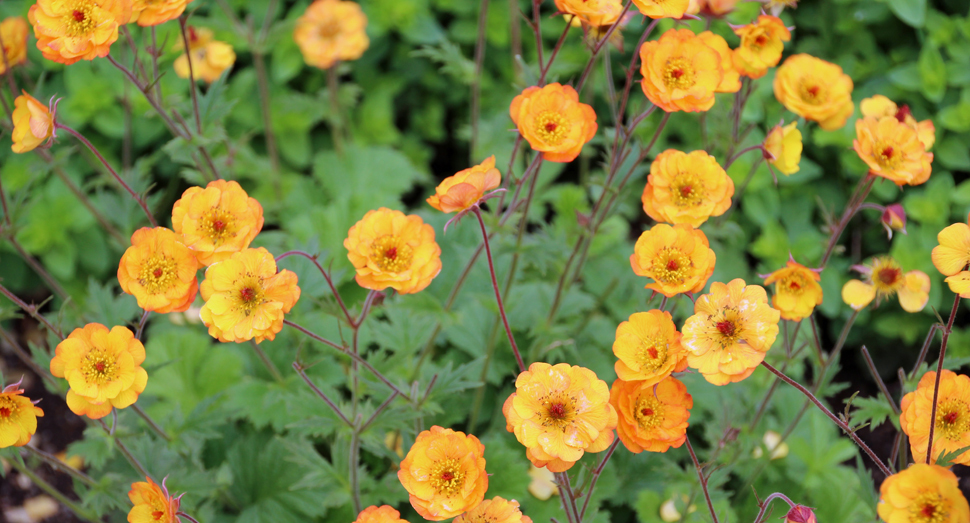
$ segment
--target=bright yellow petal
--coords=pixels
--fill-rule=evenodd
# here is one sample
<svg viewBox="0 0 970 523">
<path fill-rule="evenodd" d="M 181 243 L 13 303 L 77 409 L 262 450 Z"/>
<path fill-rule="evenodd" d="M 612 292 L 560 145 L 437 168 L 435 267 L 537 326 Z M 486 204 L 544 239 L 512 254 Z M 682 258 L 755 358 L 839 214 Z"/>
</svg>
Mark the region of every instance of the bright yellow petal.
<svg viewBox="0 0 970 523">
<path fill-rule="evenodd" d="M 868 305 L 875 297 L 875 288 L 871 285 L 858 280 L 851 280 L 844 285 L 842 292 L 843 301 L 855 310 L 860 310 Z"/>
</svg>

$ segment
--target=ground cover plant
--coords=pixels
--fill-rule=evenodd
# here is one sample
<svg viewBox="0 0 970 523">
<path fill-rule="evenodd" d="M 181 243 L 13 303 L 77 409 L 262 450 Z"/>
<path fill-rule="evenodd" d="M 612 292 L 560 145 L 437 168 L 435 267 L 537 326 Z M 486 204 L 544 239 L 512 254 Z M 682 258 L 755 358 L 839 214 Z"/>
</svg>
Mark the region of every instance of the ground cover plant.
<svg viewBox="0 0 970 523">
<path fill-rule="evenodd" d="M 457 522 L 790 521 L 970 522 L 962 481 L 970 458 L 970 331 L 957 319 L 970 289 L 970 19 L 966 2 L 885 1 L 584 0 L 522 1 L 38 0 L 0 3 L 0 132 L 11 148 L 0 150 L 0 473 L 0 521 L 259 522 Z"/>
</svg>

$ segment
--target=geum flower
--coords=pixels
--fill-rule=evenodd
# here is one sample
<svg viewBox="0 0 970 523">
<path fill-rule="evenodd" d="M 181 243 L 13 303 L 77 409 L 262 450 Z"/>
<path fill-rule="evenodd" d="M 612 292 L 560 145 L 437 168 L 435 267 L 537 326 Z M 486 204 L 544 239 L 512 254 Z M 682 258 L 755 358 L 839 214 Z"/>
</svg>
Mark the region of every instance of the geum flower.
<svg viewBox="0 0 970 523">
<path fill-rule="evenodd" d="M 485 470 L 484 447 L 477 437 L 437 426 L 420 433 L 400 466 L 398 478 L 409 494 L 410 503 L 423 518 L 434 521 L 452 518 L 472 509 L 481 502 L 488 487 L 488 476 Z"/>
<path fill-rule="evenodd" d="M 591 106 L 580 102 L 578 94 L 572 86 L 551 83 L 541 87 L 528 87 L 520 94 L 514 98 L 510 106 L 510 116 L 522 137 L 528 142 L 533 150 L 541 153 L 545 161 L 567 163 L 578 157 L 584 144 L 590 141 L 597 131 L 596 114 Z"/>
<path fill-rule="evenodd" d="M 38 0 L 28 11 L 28 18 L 34 30 L 38 48 L 46 59 L 69 65 L 81 60 L 91 60 L 108 55 L 111 44 L 117 40 L 120 27 L 128 23 L 131 16 L 132 0 Z"/>
<path fill-rule="evenodd" d="M 435 189 L 435 194 L 426 199 L 431 206 L 440 211 L 447 213 L 457 212 L 456 216 L 449 220 L 444 227 L 445 231 L 451 223 L 456 222 L 462 217 L 485 201 L 496 196 L 505 189 L 496 189 L 501 182 L 501 172 L 495 168 L 495 159 L 494 154 L 478 165 L 461 171 L 443 180 Z"/>
<path fill-rule="evenodd" d="M 928 152 L 913 128 L 901 122 L 894 116 L 885 116 L 880 118 L 868 117 L 856 121 L 857 138 L 853 142 L 853 148 L 859 156 L 869 167 L 869 174 L 885 178 L 899 185 L 918 185 L 927 181 L 931 173 L 931 165 L 934 155 Z"/>
<path fill-rule="evenodd" d="M 901 204 L 895 203 L 886 206 L 880 218 L 881 223 L 886 230 L 890 241 L 893 235 L 893 231 L 900 231 L 906 235 L 906 224 L 907 218 L 905 210 Z"/>
<path fill-rule="evenodd" d="M 939 245 L 932 250 L 931 257 L 935 267 L 947 278 L 945 280 L 953 292 L 964 298 L 970 297 L 970 271 L 967 270 L 970 265 L 970 226 L 966 223 L 958 223 L 945 227 L 937 236 Z"/>
<path fill-rule="evenodd" d="M 2 39 L 2 51 L 4 56 L 0 58 L 0 74 L 6 73 L 7 69 L 27 62 L 27 47 L 29 26 L 26 20 L 22 17 L 17 16 L 7 18 L 0 22 L 0 39 Z"/>
<path fill-rule="evenodd" d="M 200 263 L 205 266 L 227 259 L 233 254 L 247 248 L 262 228 L 264 223 L 263 210 L 258 201 L 250 197 L 236 181 L 214 180 L 205 187 L 190 187 L 173 206 L 172 217 L 173 231 L 182 236 L 182 243 L 195 252 Z"/>
<path fill-rule="evenodd" d="M 854 110 L 851 95 L 853 88 L 853 81 L 839 66 L 806 54 L 796 54 L 787 58 L 777 71 L 773 86 L 776 99 L 789 110 L 806 119 L 818 122 L 822 129 L 831 131 L 842 128 Z"/>
<path fill-rule="evenodd" d="M 812 314 L 816 306 L 821 305 L 823 298 L 822 288 L 819 283 L 821 278 L 818 270 L 812 270 L 790 259 L 784 267 L 773 272 L 765 278 L 765 285 L 775 284 L 772 300 L 773 307 L 780 311 L 781 318 L 793 321 L 798 321 Z"/>
<path fill-rule="evenodd" d="M 695 151 L 688 153 L 672 149 L 668 149 L 657 156 L 651 165 L 650 173 L 641 198 L 644 211 L 656 221 L 674 224 L 688 224 L 698 228 L 711 217 L 721 215 L 730 208 L 735 189 L 734 182 L 717 162 L 715 158 L 704 151 Z"/>
<path fill-rule="evenodd" d="M 615 370 L 620 380 L 631 381 L 641 381 L 647 386 L 652 386 L 664 380 L 674 372 L 682 372 L 687 368 L 686 355 L 680 341 L 681 335 L 677 330 L 669 312 L 656 310 L 631 314 L 628 321 L 622 322 L 617 328 L 612 350 L 618 360 L 615 364 Z"/>
<path fill-rule="evenodd" d="M 668 18 L 680 19 L 687 11 L 690 4 L 690 0 L 633 0 L 634 4 L 643 15 L 653 19 Z"/>
<path fill-rule="evenodd" d="M 869 264 L 852 266 L 852 268 L 865 276 L 865 281 L 851 280 L 844 285 L 842 291 L 843 301 L 855 310 L 860 310 L 868 305 L 875 299 L 877 305 L 883 300 L 898 293 L 900 306 L 908 312 L 920 312 L 928 301 L 930 286 L 930 279 L 925 273 L 915 270 L 904 273 L 897 261 L 888 256 L 879 256 L 872 259 Z"/>
<path fill-rule="evenodd" d="M 908 468 L 885 479 L 880 487 L 880 499 L 876 509 L 880 518 L 887 523 L 967 523 L 970 519 L 970 507 L 960 489 L 956 475 L 944 467 L 917 462 Z"/>
<path fill-rule="evenodd" d="M 555 0 L 555 4 L 557 9 L 568 17 L 573 16 L 582 23 L 595 27 L 614 25 L 619 19 L 619 15 L 623 10 L 623 6 L 619 0 Z"/>
<path fill-rule="evenodd" d="M 717 52 L 721 59 L 721 67 L 723 74 L 721 81 L 716 88 L 714 92 L 721 93 L 734 93 L 739 91 L 742 86 L 739 73 L 735 65 L 735 51 L 731 50 L 725 39 L 719 35 L 710 31 L 705 31 L 696 35 L 699 39 Z"/>
<path fill-rule="evenodd" d="M 21 96 L 16 97 L 14 101 L 15 107 L 11 117 L 14 125 L 11 150 L 16 153 L 26 153 L 39 147 L 48 148 L 56 137 L 55 119 L 57 100 L 52 99 L 50 105 L 46 106 L 30 95 L 23 91 Z"/>
<path fill-rule="evenodd" d="M 350 61 L 360 58 L 369 45 L 369 39 L 366 33 L 367 19 L 357 2 L 338 0 L 315 0 L 297 20 L 293 36 L 303 55 L 305 61 L 308 65 L 327 70 L 339 61 Z"/>
<path fill-rule="evenodd" d="M 864 117 L 872 117 L 878 119 L 887 116 L 895 117 L 899 122 L 903 123 L 916 131 L 919 140 L 924 146 L 927 151 L 931 149 L 935 142 L 935 126 L 931 120 L 917 121 L 912 114 L 908 105 L 899 106 L 888 98 L 882 95 L 876 95 L 870 98 L 863 99 L 860 105 L 860 111 Z"/>
<path fill-rule="evenodd" d="M 132 0 L 132 20 L 142 27 L 155 26 L 179 17 L 185 10 L 187 6 L 192 0 Z"/>
<path fill-rule="evenodd" d="M 798 172 L 801 155 L 803 149 L 802 134 L 797 128 L 797 122 L 792 122 L 784 127 L 782 122 L 770 130 L 763 145 L 763 156 L 770 166 L 776 168 L 783 174 L 787 176 Z"/>
<path fill-rule="evenodd" d="M 475 507 L 455 519 L 452 523 L 533 523 L 532 519 L 522 514 L 517 501 L 513 500 L 509 500 L 499 497 L 484 500 Z"/>
<path fill-rule="evenodd" d="M 178 47 L 185 52 L 177 58 L 173 64 L 176 75 L 187 80 L 192 75 L 196 81 L 201 80 L 211 83 L 218 79 L 226 69 L 230 68 L 235 62 L 236 56 L 232 47 L 227 43 L 214 40 L 212 31 L 205 28 L 187 27 L 188 41 L 187 50 L 183 41 Z M 189 61 L 191 57 L 191 69 Z"/>
<path fill-rule="evenodd" d="M 0 449 L 14 446 L 21 447 L 27 444 L 37 429 L 37 417 L 44 417 L 43 410 L 35 406 L 36 402 L 22 395 L 25 391 L 20 388 L 22 379 L 16 383 L 11 384 L 0 390 Z"/>
<path fill-rule="evenodd" d="M 936 417 L 934 423 L 934 436 L 931 462 L 935 463 L 938 458 L 943 454 L 970 447 L 970 377 L 944 369 L 941 375 L 937 401 Z M 929 371 L 922 376 L 915 391 L 906 394 L 901 400 L 900 428 L 908 436 L 914 461 L 922 463 L 926 461 L 936 378 L 936 371 Z M 951 460 L 954 464 L 970 465 L 970 451 L 966 451 Z"/>
<path fill-rule="evenodd" d="M 392 507 L 388 505 L 379 506 L 370 506 L 361 511 L 354 523 L 408 523 L 400 517 L 400 513 Z"/>
<path fill-rule="evenodd" d="M 175 497 L 170 495 L 163 479 L 161 487 L 150 478 L 146 478 L 147 482 L 134 482 L 128 494 L 130 500 L 134 505 L 129 512 L 127 520 L 130 523 L 179 523 L 180 520 L 177 515 L 179 511 L 181 496 Z"/>
<path fill-rule="evenodd" d="M 390 287 L 402 294 L 416 293 L 426 288 L 441 270 L 440 247 L 435 241 L 435 231 L 417 215 L 406 215 L 402 212 L 385 208 L 370 211 L 348 231 L 348 236 L 344 241 L 344 246 L 348 251 L 348 258 L 356 269 L 356 281 L 361 287 L 379 291 Z"/>
<path fill-rule="evenodd" d="M 643 232 L 635 244 L 634 253 L 630 258 L 631 266 L 635 274 L 653 279 L 654 283 L 647 284 L 645 288 L 653 290 L 669 298 L 681 293 L 697 293 L 703 289 L 714 270 L 716 257 L 705 234 L 691 225 L 683 224 L 672 226 L 665 224 L 657 224 L 649 230 Z"/>
<path fill-rule="evenodd" d="M 784 43 L 791 40 L 791 32 L 777 16 L 759 15 L 755 23 L 732 28 L 741 39 L 741 43 L 735 52 L 736 63 L 741 74 L 754 79 L 760 78 L 766 74 L 769 68 L 776 66 L 780 60 L 784 49 Z"/>
<path fill-rule="evenodd" d="M 628 450 L 633 453 L 650 452 L 666 452 L 670 447 L 679 448 L 686 441 L 686 431 L 693 401 L 684 384 L 675 378 L 669 377 L 654 385 L 641 381 L 630 381 L 616 380 L 612 386 L 610 402 L 618 413 L 617 433 L 621 441 Z"/>
<path fill-rule="evenodd" d="M 180 312 L 187 310 L 194 300 L 198 289 L 197 271 L 200 266 L 194 253 L 181 243 L 181 237 L 170 230 L 162 227 L 142 228 L 134 232 L 131 239 L 132 246 L 127 249 L 121 259 L 117 273 L 119 283 L 123 292 L 135 296 L 139 306 L 147 311 L 154 311 L 159 313 Z"/>
<path fill-rule="evenodd" d="M 644 42 L 639 51 L 641 60 L 642 88 L 647 98 L 659 108 L 668 112 L 682 111 L 689 112 L 707 111 L 713 106 L 715 99 L 714 95 L 720 86 L 724 75 L 721 55 L 712 47 L 688 29 L 669 29 L 658 40 Z"/>
</svg>

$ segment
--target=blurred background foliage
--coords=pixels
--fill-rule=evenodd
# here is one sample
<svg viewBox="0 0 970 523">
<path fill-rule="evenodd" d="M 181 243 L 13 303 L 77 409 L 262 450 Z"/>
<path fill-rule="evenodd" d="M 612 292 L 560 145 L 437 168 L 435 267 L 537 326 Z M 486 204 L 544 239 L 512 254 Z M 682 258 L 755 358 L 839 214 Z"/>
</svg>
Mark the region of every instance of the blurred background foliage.
<svg viewBox="0 0 970 523">
<path fill-rule="evenodd" d="M 254 243 L 278 254 L 293 248 L 321 254 L 348 302 L 358 309 L 366 293 L 356 285 L 342 245 L 347 229 L 368 210 L 383 206 L 416 212 L 438 230 L 444 268 L 426 292 L 384 300 L 360 333 L 370 362 L 393 381 L 431 392 L 416 406 L 399 399 L 363 434 L 362 483 L 364 505 L 390 503 L 416 522 L 395 467 L 418 431 L 436 424 L 476 433 L 486 445 L 491 496 L 515 498 L 534 521 L 563 520 L 557 496 L 543 501 L 527 491 L 531 478 L 524 450 L 506 430 L 500 406 L 512 390 L 514 361 L 500 326 L 486 266 L 480 259 L 454 300 L 449 296 L 481 238 L 467 222 L 439 234 L 447 218 L 423 203 L 437 181 L 494 154 L 500 167 L 508 165 L 515 138 L 507 111 L 511 98 L 538 78 L 534 37 L 510 7 L 531 11 L 528 0 L 492 1 L 485 22 L 480 118 L 473 124 L 470 108 L 480 2 L 445 0 L 362 0 L 372 45 L 359 61 L 339 65 L 339 85 L 328 84 L 326 73 L 305 66 L 291 32 L 308 1 L 226 0 L 243 24 L 236 25 L 214 0 L 195 0 L 189 24 L 208 27 L 237 50 L 238 60 L 230 73 L 200 91 L 204 143 L 224 177 L 237 180 L 266 208 L 266 226 Z M 817 317 L 823 347 L 830 350 L 851 311 L 839 298 L 852 264 L 889 252 L 908 270 L 921 269 L 933 279 L 929 303 L 922 313 L 906 314 L 893 301 L 862 312 L 849 336 L 838 373 L 823 376 L 818 387 L 836 411 L 854 392 L 852 422 L 873 424 L 859 433 L 888 459 L 897 421 L 863 365 L 859 349 L 865 343 L 896 398 L 916 385 L 896 379 L 900 366 L 909 372 L 930 326 L 951 298 L 928 256 L 940 228 L 966 219 L 970 204 L 970 5 L 966 0 L 807 0 L 781 17 L 796 28 L 785 55 L 803 52 L 837 63 L 855 80 L 854 102 L 877 93 L 909 106 L 918 120 L 933 119 L 937 130 L 933 174 L 926 185 L 904 189 L 878 181 L 869 202 L 902 202 L 909 216 L 907 234 L 888 240 L 875 211 L 865 211 L 853 221 L 822 280 L 825 298 Z M 146 431 L 132 412 L 120 412 L 118 434 L 150 470 L 184 495 L 183 507 L 206 523 L 352 521 L 345 450 L 349 433 L 290 368 L 293 361 L 320 362 L 307 372 L 330 396 L 347 399 L 349 359 L 321 350 L 290 328 L 262 346 L 286 378 L 275 381 L 246 345 L 216 344 L 191 312 L 151 317 L 146 333 L 148 386 L 139 403 L 175 437 L 169 444 Z M 596 108 L 601 132 L 571 165 L 543 163 L 523 231 L 514 217 L 503 226 L 487 214 L 500 280 L 515 272 L 506 301 L 514 331 L 527 360 L 564 361 L 589 367 L 609 383 L 615 378 L 611 348 L 616 325 L 631 314 L 657 306 L 628 265 L 636 237 L 651 225 L 639 205 L 649 161 L 639 165 L 557 303 L 559 277 L 605 179 L 605 152 L 612 142 L 611 89 L 622 89 L 627 64 L 645 24 L 637 15 L 623 31 L 624 46 L 598 59 L 581 99 Z M 87 322 L 134 324 L 141 314 L 132 297 L 121 293 L 114 273 L 131 232 L 146 224 L 137 206 L 75 141 L 63 140 L 48 153 L 16 155 L 0 146 L 0 173 L 14 225 L 1 231 L 39 261 L 64 289 L 61 296 L 37 276 L 11 241 L 0 241 L 0 278 L 20 296 L 38 303 L 51 296 L 43 311 L 66 332 Z M 689 432 L 703 460 L 715 465 L 711 492 L 722 521 L 753 521 L 759 497 L 778 491 L 810 507 L 825 521 L 871 521 L 875 516 L 876 484 L 852 443 L 795 391 L 781 385 L 762 414 L 755 415 L 775 379 L 761 370 L 742 383 L 718 389 L 692 373 L 684 379 L 695 400 Z M 718 259 L 712 282 L 743 278 L 749 283 L 782 266 L 790 254 L 809 267 L 819 262 L 828 236 L 827 220 L 841 214 L 852 188 L 867 170 L 851 148 L 855 117 L 834 133 L 800 125 L 806 142 L 799 172 L 774 184 L 764 164 L 756 170 L 735 213 L 704 225 Z M 64 123 L 86 134 L 137 191 L 150 191 L 149 205 L 167 227 L 172 203 L 191 185 L 203 184 L 190 145 L 170 135 L 144 99 L 103 59 L 65 67 L 42 59 L 31 38 L 28 65 L 16 74 L 19 85 L 38 98 L 63 97 L 58 114 Z M 657 521 L 662 503 L 672 499 L 682 521 L 701 521 L 709 518 L 686 450 L 629 455 L 621 447 L 597 486 L 589 521 Z M 39 446 L 82 457 L 98 487 L 73 486 L 86 507 L 123 522 L 128 484 L 136 478 L 103 431 L 65 415 L 55 395 L 37 392 L 58 415 L 42 419 Z M 303 295 L 289 319 L 332 339 L 341 339 L 335 304 L 320 274 L 308 260 L 289 258 L 280 265 L 298 273 Z M 755 87 L 742 116 L 746 146 L 762 142 L 766 129 L 792 116 L 773 99 L 771 70 Z M 179 26 L 170 22 L 158 28 L 164 102 L 188 118 L 192 111 L 187 82 L 173 75 Z M 789 359 L 780 337 L 768 360 L 809 384 L 820 375 L 804 325 Z M 667 148 L 693 150 L 705 147 L 698 115 L 673 114 L 650 157 Z M 55 343 L 3 300 L 3 328 L 29 347 L 42 367 Z M 549 81 L 574 82 L 589 60 L 580 29 L 573 29 L 551 70 Z M 705 118 L 709 149 L 723 164 L 729 144 L 732 95 L 722 95 Z M 268 150 L 255 60 L 264 60 L 279 167 Z M 761 4 L 746 2 L 711 28 L 737 45 L 727 23 L 745 24 L 758 14 Z M 547 0 L 542 7 L 542 38 L 548 52 L 566 25 Z M 970 359 L 970 330 L 959 322 L 950 344 L 954 367 Z M 388 389 L 364 373 L 365 416 L 387 397 Z M 745 154 L 728 171 L 740 187 L 756 159 Z M 784 457 L 763 447 L 766 432 L 787 433 Z M 601 457 L 592 455 L 572 470 L 581 487 Z M 655 113 L 639 126 L 636 139 L 648 142 L 661 118 Z M 28 2 L 4 1 L 0 16 L 26 15 Z M 629 112 L 638 115 L 647 105 L 638 85 L 633 87 Z M 678 325 L 691 313 L 690 303 L 682 298 L 671 303 Z M 9 382 L 23 372 L 8 353 L 3 377 Z M 112 54 L 130 64 L 131 51 L 120 39 Z M 144 51 L 150 32 L 132 26 L 134 39 Z M 520 177 L 530 156 L 520 153 L 513 171 Z M 71 192 L 83 191 L 103 223 Z"/>
</svg>

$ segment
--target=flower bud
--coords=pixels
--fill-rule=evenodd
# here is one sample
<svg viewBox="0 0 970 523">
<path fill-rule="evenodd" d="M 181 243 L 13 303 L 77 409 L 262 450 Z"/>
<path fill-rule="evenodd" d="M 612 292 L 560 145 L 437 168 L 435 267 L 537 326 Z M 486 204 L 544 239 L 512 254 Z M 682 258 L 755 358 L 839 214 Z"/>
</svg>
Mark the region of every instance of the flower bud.
<svg viewBox="0 0 970 523">
<path fill-rule="evenodd" d="M 816 523 L 816 516 L 811 508 L 801 505 L 796 505 L 791 508 L 786 517 L 785 523 Z"/>
<path fill-rule="evenodd" d="M 904 234 L 906 234 L 906 214 L 902 205 L 895 203 L 886 207 L 881 217 L 881 221 L 891 240 L 894 229 L 900 231 Z"/>
</svg>

